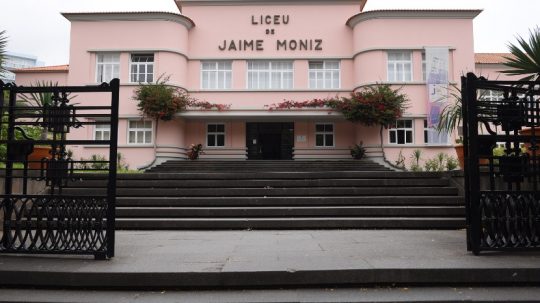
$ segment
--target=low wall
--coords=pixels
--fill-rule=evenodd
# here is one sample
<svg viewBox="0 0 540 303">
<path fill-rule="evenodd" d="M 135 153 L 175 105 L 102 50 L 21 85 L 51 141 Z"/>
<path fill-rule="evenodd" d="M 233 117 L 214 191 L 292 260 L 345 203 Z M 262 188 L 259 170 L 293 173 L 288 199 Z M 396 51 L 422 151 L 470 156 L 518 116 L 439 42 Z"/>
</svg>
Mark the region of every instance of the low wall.
<svg viewBox="0 0 540 303">
<path fill-rule="evenodd" d="M 35 177 L 38 177 L 38 172 L 29 172 L 28 174 L 30 178 L 28 179 L 27 186 L 27 194 L 37 194 L 41 193 L 46 190 L 46 186 L 44 181 L 37 181 Z M 22 171 L 15 171 L 14 174 L 12 189 L 12 194 L 22 194 L 23 190 L 23 186 Z M 5 194 L 5 172 L 3 169 L 0 173 L 0 190 L 1 194 Z M 0 231 L 3 231 L 4 213 L 3 207 L 0 211 Z"/>
</svg>

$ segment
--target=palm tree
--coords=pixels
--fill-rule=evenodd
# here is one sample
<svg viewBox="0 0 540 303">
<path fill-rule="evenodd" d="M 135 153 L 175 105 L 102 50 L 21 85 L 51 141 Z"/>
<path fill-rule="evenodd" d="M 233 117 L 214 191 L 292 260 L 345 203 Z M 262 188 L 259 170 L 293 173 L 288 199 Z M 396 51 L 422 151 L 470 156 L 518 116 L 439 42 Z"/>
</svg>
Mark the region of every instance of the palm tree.
<svg viewBox="0 0 540 303">
<path fill-rule="evenodd" d="M 0 76 L 6 71 L 3 66 L 4 66 L 4 58 L 6 50 L 7 44 L 7 40 L 6 31 L 4 30 L 5 31 L 0 31 Z"/>
<path fill-rule="evenodd" d="M 540 28 L 538 27 L 533 30 L 529 30 L 529 39 L 527 42 L 522 36 L 517 36 L 517 44 L 509 43 L 508 46 L 512 56 L 505 57 L 508 61 L 503 64 L 512 69 L 500 71 L 503 73 L 510 75 L 527 75 L 519 80 L 525 81 L 535 81 L 540 79 Z"/>
</svg>

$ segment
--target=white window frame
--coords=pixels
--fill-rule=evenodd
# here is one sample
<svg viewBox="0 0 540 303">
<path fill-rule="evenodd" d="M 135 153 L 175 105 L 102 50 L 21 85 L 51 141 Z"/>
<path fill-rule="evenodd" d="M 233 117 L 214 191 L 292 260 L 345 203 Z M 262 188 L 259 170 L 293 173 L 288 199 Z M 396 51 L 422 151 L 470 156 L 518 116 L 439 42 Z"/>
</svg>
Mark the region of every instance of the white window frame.
<svg viewBox="0 0 540 303">
<path fill-rule="evenodd" d="M 492 90 L 479 90 L 478 95 L 478 99 L 484 101 L 500 101 L 504 99 L 504 96 L 502 91 Z"/>
<path fill-rule="evenodd" d="M 450 139 L 449 133 L 443 132 L 444 131 L 439 132 L 435 127 L 428 127 L 427 124 L 427 120 L 425 119 L 423 120 L 424 132 L 424 144 L 427 145 L 439 145 L 444 146 L 449 145 L 449 137 Z M 433 133 L 433 137 L 436 137 L 441 140 L 438 141 L 440 142 L 429 142 L 430 134 L 431 133 Z"/>
<path fill-rule="evenodd" d="M 427 66 L 426 59 L 426 54 L 424 50 L 421 55 L 422 57 L 422 78 L 425 83 L 427 80 L 427 75 L 426 70 Z"/>
<path fill-rule="evenodd" d="M 214 123 L 207 123 L 206 126 L 206 147 L 209 148 L 224 148 L 226 145 L 226 137 L 227 139 L 226 132 L 226 127 L 225 123 L 222 123 L 216 122 Z M 214 125 L 218 126 L 219 125 L 223 125 L 223 132 L 218 132 L 217 129 L 214 133 L 209 131 L 209 127 L 210 125 Z M 212 146 L 209 145 L 208 138 L 209 134 L 214 136 L 214 142 L 216 145 Z M 223 135 L 224 139 L 223 141 L 223 145 L 217 145 L 218 144 L 217 136 L 219 135 Z"/>
<path fill-rule="evenodd" d="M 340 89 L 341 85 L 341 64 L 340 60 L 312 60 L 308 62 L 308 80 L 310 89 Z M 323 65 L 322 69 L 312 69 L 311 66 L 312 63 L 322 63 Z M 330 63 L 337 63 L 337 68 L 330 68 L 326 66 Z M 322 87 L 318 87 L 317 81 L 322 78 Z M 337 86 L 334 86 L 334 82 L 336 73 L 337 71 Z M 331 75 L 329 80 L 326 76 L 329 73 Z M 330 86 L 326 85 L 327 81 L 330 81 Z M 312 79 L 312 75 L 315 75 L 314 79 Z M 313 80 L 315 85 L 312 85 L 312 80 Z"/>
<path fill-rule="evenodd" d="M 294 60 L 248 60 L 247 63 L 246 88 L 252 90 L 289 90 L 294 88 Z M 263 62 L 268 63 L 268 69 L 250 69 L 250 64 L 256 62 Z M 279 87 L 272 87 L 272 73 L 280 73 L 280 83 Z M 267 74 L 267 79 L 269 79 L 268 87 L 261 88 L 260 81 L 260 74 Z M 273 69 L 273 65 L 275 65 L 278 63 L 286 63 L 291 65 L 291 69 Z M 250 74 L 257 73 L 258 76 L 257 87 L 250 87 L 251 82 Z M 285 82 L 284 77 L 285 73 L 291 73 L 290 87 L 284 87 Z"/>
<path fill-rule="evenodd" d="M 228 60 L 205 61 L 200 61 L 200 85 L 201 89 L 207 90 L 230 89 L 232 88 L 233 77 L 232 68 L 232 61 Z M 205 87 L 204 76 L 205 73 L 212 74 L 214 75 L 215 81 L 214 85 L 207 85 L 209 86 Z M 204 64 L 214 64 L 214 69 L 203 69 Z M 220 69 L 220 63 L 228 64 L 228 69 Z M 207 83 L 211 84 L 210 81 Z"/>
<path fill-rule="evenodd" d="M 155 69 L 154 63 L 155 63 L 155 53 L 131 53 L 130 55 L 129 74 L 129 78 L 131 83 L 153 83 L 155 79 L 154 73 Z M 152 61 L 133 61 L 133 56 L 141 56 L 152 57 Z M 138 80 L 141 74 L 143 75 L 145 81 L 133 81 L 133 76 L 135 76 Z M 140 70 L 143 65 L 145 68 L 145 73 L 140 73 Z M 152 71 L 150 74 L 147 70 L 150 65 L 152 67 Z M 133 67 L 137 68 L 134 74 L 133 72 Z M 149 77 L 151 77 L 151 81 L 147 81 Z"/>
<path fill-rule="evenodd" d="M 315 147 L 320 148 L 328 148 L 335 147 L 335 138 L 336 140 L 335 133 L 335 124 L 333 123 L 317 122 L 319 123 L 315 123 Z M 332 131 L 325 131 L 327 130 L 321 131 L 317 131 L 317 126 L 319 125 L 332 125 Z M 322 135 L 323 137 L 323 145 L 317 145 L 317 135 Z M 327 145 L 326 139 L 326 135 L 328 135 L 331 134 L 332 136 L 332 145 Z"/>
<path fill-rule="evenodd" d="M 110 133 L 111 129 L 110 124 L 101 124 L 101 123 L 100 121 L 96 121 L 96 123 L 100 123 L 100 124 L 96 124 L 94 126 L 93 136 L 93 140 L 98 140 L 97 137 L 97 134 L 100 133 L 102 138 L 100 139 L 99 140 L 110 140 Z M 104 137 L 105 132 L 108 132 L 108 137 L 107 139 L 103 139 Z"/>
<path fill-rule="evenodd" d="M 388 129 L 388 144 L 391 145 L 410 145 L 414 144 L 415 138 L 415 120 L 413 119 L 400 119 L 396 121 L 396 122 L 393 126 Z M 398 143 L 398 131 L 405 131 L 405 143 Z M 400 121 L 411 121 L 411 126 L 410 128 L 406 127 L 398 127 L 399 120 Z M 407 136 L 408 135 L 406 135 L 409 130 L 411 133 L 411 142 L 406 142 Z M 396 132 L 395 133 L 396 142 L 391 142 L 391 134 L 392 132 Z"/>
<path fill-rule="evenodd" d="M 119 78 L 120 68 L 120 53 L 96 53 L 96 76 L 95 78 L 97 83 L 108 82 L 115 78 Z M 104 56 L 116 56 L 117 61 L 104 62 Z M 105 76 L 105 71 L 107 66 L 111 66 L 110 73 L 109 75 Z M 100 76 L 100 66 L 102 72 Z"/>
<path fill-rule="evenodd" d="M 414 78 L 413 63 L 413 56 L 412 51 L 387 51 L 387 81 L 392 82 L 412 82 Z M 390 54 L 398 54 L 402 55 L 404 54 L 408 54 L 409 58 L 408 60 L 402 59 L 404 60 L 390 60 Z M 401 80 L 398 78 L 397 73 L 398 66 L 402 66 L 401 67 L 403 71 Z M 405 69 L 405 65 L 409 65 L 410 69 L 410 73 L 409 77 L 406 76 Z M 394 73 L 393 72 L 394 77 L 391 79 L 391 66 L 393 67 Z"/>
<path fill-rule="evenodd" d="M 152 145 L 154 141 L 154 122 L 153 120 L 143 119 L 131 119 L 127 120 L 127 136 L 126 140 L 128 145 L 138 145 L 143 146 Z M 136 137 L 135 141 L 137 141 L 138 136 L 137 133 L 139 132 L 143 132 L 143 142 L 141 143 L 134 142 L 130 142 L 130 132 L 133 132 L 131 131 L 136 132 Z M 150 127 L 148 128 L 132 128 L 130 124 L 132 123 L 130 122 L 150 122 Z M 146 138 L 146 132 L 150 130 L 150 142 L 144 142 Z"/>
</svg>

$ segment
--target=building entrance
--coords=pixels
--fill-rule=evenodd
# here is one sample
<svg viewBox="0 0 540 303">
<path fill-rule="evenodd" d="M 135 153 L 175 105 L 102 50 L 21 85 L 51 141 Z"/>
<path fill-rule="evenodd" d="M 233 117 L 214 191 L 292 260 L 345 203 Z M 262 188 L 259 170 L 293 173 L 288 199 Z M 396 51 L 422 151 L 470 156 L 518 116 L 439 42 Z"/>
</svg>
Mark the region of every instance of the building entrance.
<svg viewBox="0 0 540 303">
<path fill-rule="evenodd" d="M 276 123 L 272 122 L 256 123 L 246 123 L 246 143 L 248 156 L 248 160 L 292 160 L 294 141 L 294 123 L 292 122 Z"/>
</svg>

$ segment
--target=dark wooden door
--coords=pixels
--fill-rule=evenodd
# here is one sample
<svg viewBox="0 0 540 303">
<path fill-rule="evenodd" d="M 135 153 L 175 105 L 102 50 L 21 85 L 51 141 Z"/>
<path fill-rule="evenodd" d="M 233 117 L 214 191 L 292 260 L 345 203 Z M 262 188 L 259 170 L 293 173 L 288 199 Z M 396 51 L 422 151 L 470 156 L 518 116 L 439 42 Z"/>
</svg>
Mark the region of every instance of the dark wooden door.
<svg viewBox="0 0 540 303">
<path fill-rule="evenodd" d="M 294 123 L 290 122 L 284 123 L 260 122 L 258 123 L 246 123 L 246 143 L 249 160 L 261 159 L 266 160 L 280 160 L 292 159 L 292 151 L 294 144 Z"/>
</svg>

